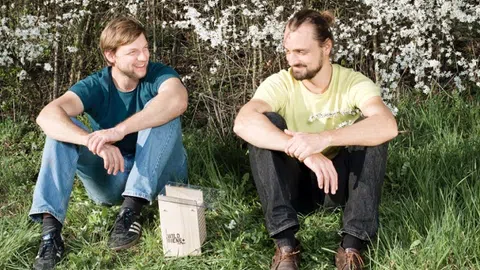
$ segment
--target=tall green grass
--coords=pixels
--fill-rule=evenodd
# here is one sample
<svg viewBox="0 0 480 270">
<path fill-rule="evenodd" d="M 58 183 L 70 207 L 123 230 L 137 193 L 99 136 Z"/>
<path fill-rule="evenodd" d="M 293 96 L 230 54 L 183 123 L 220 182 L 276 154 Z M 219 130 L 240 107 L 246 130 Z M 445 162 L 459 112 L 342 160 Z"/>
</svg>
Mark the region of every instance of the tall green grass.
<svg viewBox="0 0 480 270">
<path fill-rule="evenodd" d="M 480 226 L 480 173 L 478 169 L 480 148 L 480 112 L 478 99 L 468 102 L 459 98 L 437 97 L 424 102 L 415 102 L 412 98 L 404 102 L 399 117 L 400 126 L 405 132 L 391 144 L 388 172 L 388 179 L 385 185 L 381 210 L 383 225 L 380 231 L 380 237 L 372 255 L 375 268 L 384 269 L 480 269 L 478 258 L 480 258 L 479 234 Z"/>
<path fill-rule="evenodd" d="M 480 269 L 480 173 L 478 169 L 480 148 L 480 101 L 478 97 L 432 97 L 425 101 L 418 101 L 412 96 L 399 103 L 400 113 L 397 117 L 401 133 L 389 146 L 389 157 L 381 207 L 381 227 L 367 254 L 368 267 L 372 269 Z M 122 252 L 112 252 L 106 246 L 108 233 L 119 207 L 106 208 L 96 205 L 88 199 L 81 184 L 76 183 L 72 196 L 64 232 L 67 248 L 66 258 L 59 264 L 59 269 L 268 269 L 273 253 L 273 243 L 268 237 L 263 221 L 262 213 L 250 172 L 246 150 L 233 138 L 220 139 L 201 130 L 187 130 L 184 136 L 185 145 L 189 154 L 189 175 L 191 184 L 218 189 L 215 208 L 207 212 L 208 239 L 202 249 L 203 256 L 173 259 L 163 257 L 157 205 L 148 206 L 143 213 L 146 219 L 142 241 L 132 249 Z M 32 265 L 39 243 L 40 226 L 29 221 L 27 217 L 40 160 L 44 136 L 31 124 L 26 121 L 0 123 L 0 221 L 0 269 L 27 269 Z M 340 227 L 341 213 L 320 210 L 310 215 L 301 217 L 301 230 L 298 235 L 303 244 L 302 269 L 333 269 L 333 255 L 340 239 L 336 232 Z M 236 224 L 233 228 L 228 226 L 232 221 Z"/>
</svg>

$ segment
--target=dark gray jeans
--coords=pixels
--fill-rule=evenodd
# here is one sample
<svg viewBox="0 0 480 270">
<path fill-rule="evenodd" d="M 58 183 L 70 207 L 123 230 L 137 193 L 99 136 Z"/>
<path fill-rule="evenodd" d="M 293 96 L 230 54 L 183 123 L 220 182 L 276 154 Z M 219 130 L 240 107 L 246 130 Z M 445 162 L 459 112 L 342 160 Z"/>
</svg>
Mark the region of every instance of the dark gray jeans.
<svg viewBox="0 0 480 270">
<path fill-rule="evenodd" d="M 249 145 L 249 155 L 253 176 L 262 206 L 268 232 L 272 236 L 290 228 L 297 231 L 299 227 L 297 212 L 307 213 L 314 210 L 320 205 L 327 207 L 344 206 L 343 227 L 339 233 L 344 234 L 346 233 L 365 241 L 371 240 L 377 233 L 379 221 L 379 215 L 378 210 L 380 202 L 381 189 L 385 173 L 388 142 L 377 146 L 372 147 L 356 146 L 344 147 L 332 161 L 338 174 L 338 189 L 335 195 L 327 195 L 318 188 L 316 177 L 311 170 L 298 160 L 287 155 L 283 152 L 268 150 Z M 279 114 L 269 112 L 264 114 L 281 130 L 287 128 L 285 121 Z"/>
</svg>

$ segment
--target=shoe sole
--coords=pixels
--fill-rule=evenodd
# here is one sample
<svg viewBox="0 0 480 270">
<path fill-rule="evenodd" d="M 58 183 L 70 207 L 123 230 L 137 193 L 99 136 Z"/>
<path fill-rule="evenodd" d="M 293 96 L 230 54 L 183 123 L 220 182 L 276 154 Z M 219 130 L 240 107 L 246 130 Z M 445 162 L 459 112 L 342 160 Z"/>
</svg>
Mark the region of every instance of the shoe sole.
<svg viewBox="0 0 480 270">
<path fill-rule="evenodd" d="M 110 247 L 110 249 L 114 251 L 118 251 L 122 250 L 127 249 L 135 245 L 139 242 L 140 238 L 141 237 L 137 237 L 139 238 L 127 244 L 120 246 L 114 247 Z"/>
</svg>

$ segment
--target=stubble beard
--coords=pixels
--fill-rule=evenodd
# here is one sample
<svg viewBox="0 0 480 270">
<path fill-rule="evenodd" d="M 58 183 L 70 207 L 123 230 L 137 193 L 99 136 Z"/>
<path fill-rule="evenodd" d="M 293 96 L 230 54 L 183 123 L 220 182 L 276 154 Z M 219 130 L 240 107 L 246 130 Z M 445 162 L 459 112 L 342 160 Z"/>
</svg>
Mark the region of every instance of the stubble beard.
<svg viewBox="0 0 480 270">
<path fill-rule="evenodd" d="M 312 69 L 308 69 L 308 67 L 304 65 L 296 66 L 292 67 L 292 73 L 293 77 L 297 80 L 309 80 L 315 77 L 318 72 L 322 69 L 322 64 L 321 61 L 317 67 Z M 296 67 L 300 67 L 304 68 L 304 69 L 300 71 L 298 69 L 297 72 L 294 68 Z"/>
<path fill-rule="evenodd" d="M 139 80 L 145 77 L 146 76 L 146 72 L 141 74 L 136 73 L 134 69 L 134 68 L 131 70 L 123 69 L 119 69 L 124 75 L 134 80 Z"/>
</svg>

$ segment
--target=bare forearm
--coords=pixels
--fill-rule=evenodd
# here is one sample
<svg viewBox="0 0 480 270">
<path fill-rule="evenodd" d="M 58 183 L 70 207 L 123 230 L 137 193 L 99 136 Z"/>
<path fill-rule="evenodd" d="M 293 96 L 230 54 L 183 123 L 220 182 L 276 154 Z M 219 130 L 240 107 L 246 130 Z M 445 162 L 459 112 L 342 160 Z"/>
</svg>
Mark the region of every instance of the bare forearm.
<svg viewBox="0 0 480 270">
<path fill-rule="evenodd" d="M 260 113 L 252 113 L 247 116 L 243 116 L 239 115 L 235 121 L 234 132 L 240 137 L 249 143 L 260 148 L 280 151 L 284 151 L 286 144 L 290 137 L 281 130 L 271 123 L 271 121 L 264 115 Z"/>
<path fill-rule="evenodd" d="M 88 136 L 88 132 L 74 124 L 68 115 L 61 107 L 55 106 L 46 106 L 40 113 L 36 120 L 37 123 L 48 137 L 52 138 L 59 141 L 71 143 L 79 145 L 86 145 Z"/>
<path fill-rule="evenodd" d="M 326 135 L 328 136 L 332 146 L 345 146 L 350 145 L 373 146 L 381 144 L 396 137 L 398 132 L 396 122 L 393 117 L 381 115 L 373 115 L 350 126 L 336 130 L 326 131 Z"/>
<path fill-rule="evenodd" d="M 186 98 L 182 97 L 179 97 L 174 99 L 164 100 L 157 98 L 152 99 L 150 103 L 142 110 L 133 115 L 124 121 L 118 124 L 115 128 L 119 130 L 122 134 L 126 135 L 132 133 L 145 129 L 163 125 L 164 124 L 179 116 L 186 110 L 187 104 Z"/>
</svg>

